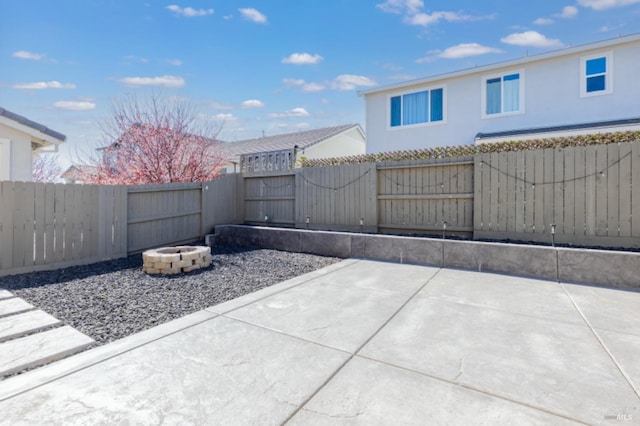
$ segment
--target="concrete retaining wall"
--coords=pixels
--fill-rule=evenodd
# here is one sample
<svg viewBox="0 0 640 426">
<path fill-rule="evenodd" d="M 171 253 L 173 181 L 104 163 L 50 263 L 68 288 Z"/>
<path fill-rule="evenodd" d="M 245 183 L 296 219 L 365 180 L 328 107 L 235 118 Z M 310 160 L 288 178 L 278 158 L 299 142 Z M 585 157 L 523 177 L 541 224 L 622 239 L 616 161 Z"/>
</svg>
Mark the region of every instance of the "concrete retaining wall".
<svg viewBox="0 0 640 426">
<path fill-rule="evenodd" d="M 529 277 L 622 288 L 640 289 L 640 253 L 561 248 L 542 246 L 452 240 L 336 232 L 233 225 L 216 226 L 216 234 L 207 236 L 207 244 L 212 245 L 217 243 L 266 248 L 346 258 L 359 258 L 381 260 L 511 274 Z"/>
</svg>

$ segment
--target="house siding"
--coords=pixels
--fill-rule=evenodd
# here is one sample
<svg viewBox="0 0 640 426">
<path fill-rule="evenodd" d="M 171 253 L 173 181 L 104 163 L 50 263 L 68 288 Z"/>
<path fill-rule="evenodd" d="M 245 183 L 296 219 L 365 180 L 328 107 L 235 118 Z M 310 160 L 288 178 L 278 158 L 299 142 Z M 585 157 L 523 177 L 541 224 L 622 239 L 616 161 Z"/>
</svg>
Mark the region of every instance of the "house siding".
<svg viewBox="0 0 640 426">
<path fill-rule="evenodd" d="M 411 84 L 365 94 L 366 110 L 367 149 L 369 153 L 450 145 L 472 144 L 477 133 L 487 133 L 531 128 L 632 118 L 640 116 L 640 84 L 637 77 L 640 73 L 640 41 L 634 39 L 629 42 L 580 50 L 574 53 L 520 63 L 511 63 L 456 77 L 429 80 L 426 84 Z M 393 128 L 389 128 L 389 98 L 394 95 L 446 84 L 446 124 Z M 483 77 L 513 72 L 522 72 L 523 113 L 483 119 L 482 91 Z M 581 64 L 584 57 L 610 53 L 612 58 L 610 70 L 613 92 L 609 94 L 581 97 Z"/>
<path fill-rule="evenodd" d="M 29 182 L 32 181 L 32 161 L 31 136 L 8 126 L 0 124 L 0 139 L 2 142 L 0 164 L 0 180 L 8 180 Z M 3 157 L 8 154 L 10 155 L 8 161 Z M 9 140 L 9 150 L 5 145 Z M 9 170 L 4 170 L 7 166 Z"/>
<path fill-rule="evenodd" d="M 300 155 L 304 156 L 309 159 L 315 159 L 333 157 L 339 157 L 355 155 L 360 155 L 365 153 L 365 145 L 364 138 L 357 127 L 306 148 Z"/>
</svg>

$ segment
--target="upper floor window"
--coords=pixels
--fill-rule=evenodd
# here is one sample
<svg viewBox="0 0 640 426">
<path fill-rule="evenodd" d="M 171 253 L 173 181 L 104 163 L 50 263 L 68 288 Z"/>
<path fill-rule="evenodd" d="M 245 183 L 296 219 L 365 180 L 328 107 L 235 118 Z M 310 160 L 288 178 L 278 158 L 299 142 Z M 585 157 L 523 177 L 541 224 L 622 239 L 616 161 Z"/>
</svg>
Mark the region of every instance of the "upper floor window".
<svg viewBox="0 0 640 426">
<path fill-rule="evenodd" d="M 515 72 L 506 74 L 487 77 L 483 78 L 483 117 L 489 117 L 523 112 L 522 101 L 523 98 L 522 93 L 522 76 L 523 72 Z"/>
<path fill-rule="evenodd" d="M 390 97 L 390 126 L 395 127 L 434 122 L 439 122 L 444 120 L 444 88 L 440 87 L 432 89 L 398 95 Z"/>
<path fill-rule="evenodd" d="M 601 55 L 585 57 L 581 59 L 581 97 L 612 93 L 612 88 L 611 76 L 612 72 L 612 57 L 611 53 L 601 54 Z"/>
</svg>

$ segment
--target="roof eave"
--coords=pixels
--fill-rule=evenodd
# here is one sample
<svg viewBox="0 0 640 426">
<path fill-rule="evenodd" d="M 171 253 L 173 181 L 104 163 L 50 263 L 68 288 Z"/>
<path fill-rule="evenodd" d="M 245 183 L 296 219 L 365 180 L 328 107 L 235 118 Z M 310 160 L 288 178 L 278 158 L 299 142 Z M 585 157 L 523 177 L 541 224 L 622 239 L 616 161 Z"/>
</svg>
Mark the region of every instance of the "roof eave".
<svg viewBox="0 0 640 426">
<path fill-rule="evenodd" d="M 51 145 L 57 145 L 66 141 L 66 135 L 52 130 L 47 127 L 0 107 L 0 123 L 4 124 L 29 135 L 33 138 Z"/>
<path fill-rule="evenodd" d="M 431 76 L 392 84 L 357 92 L 358 96 L 365 96 L 369 95 L 417 85 L 428 84 L 433 82 L 486 72 L 498 69 L 517 66 L 525 64 L 588 51 L 624 44 L 635 42 L 640 40 L 640 33 L 627 36 L 576 46 L 565 47 L 560 49 L 531 56 L 527 56 L 523 57 L 485 65 Z"/>
</svg>

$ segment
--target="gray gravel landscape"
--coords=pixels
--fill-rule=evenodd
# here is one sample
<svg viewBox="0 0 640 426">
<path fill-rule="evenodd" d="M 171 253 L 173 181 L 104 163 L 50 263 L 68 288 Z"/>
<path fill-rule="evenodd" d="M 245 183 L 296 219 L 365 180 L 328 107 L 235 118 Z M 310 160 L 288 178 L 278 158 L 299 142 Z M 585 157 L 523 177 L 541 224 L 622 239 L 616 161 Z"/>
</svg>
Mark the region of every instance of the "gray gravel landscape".
<svg viewBox="0 0 640 426">
<path fill-rule="evenodd" d="M 110 342 L 168 321 L 335 263 L 341 259 L 298 253 L 283 252 L 272 250 L 228 247 L 214 247 L 212 251 L 212 264 L 209 268 L 175 276 L 148 275 L 142 272 L 142 256 L 138 255 L 116 260 L 52 271 L 31 273 L 0 278 L 0 288 L 4 288 L 94 339 L 99 344 Z"/>
</svg>

